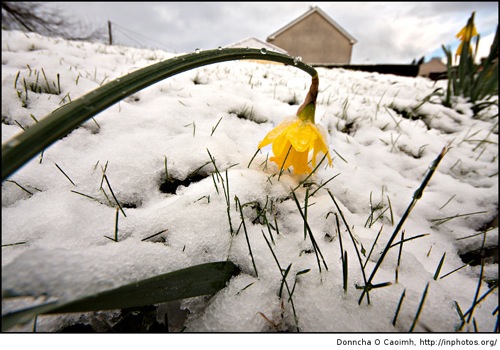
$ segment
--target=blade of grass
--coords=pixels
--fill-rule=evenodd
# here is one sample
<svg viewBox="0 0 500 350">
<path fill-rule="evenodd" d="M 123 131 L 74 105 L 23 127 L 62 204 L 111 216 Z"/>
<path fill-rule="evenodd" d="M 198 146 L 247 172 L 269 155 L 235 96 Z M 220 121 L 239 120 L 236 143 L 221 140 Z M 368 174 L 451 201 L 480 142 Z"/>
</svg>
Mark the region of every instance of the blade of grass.
<svg viewBox="0 0 500 350">
<path fill-rule="evenodd" d="M 478 303 L 478 299 L 481 287 L 483 277 L 484 269 L 484 261 L 482 258 L 481 263 L 481 267 L 476 290 L 472 304 L 471 308 L 463 315 L 467 317 L 466 322 L 469 323 L 473 314 L 475 308 Z"/>
<path fill-rule="evenodd" d="M 320 274 L 322 272 L 320 259 L 319 256 L 321 256 L 321 259 L 326 270 L 328 270 L 328 268 L 324 258 L 314 237 L 312 233 L 312 231 L 300 207 L 300 204 L 296 196 L 294 191 L 291 191 L 292 195 L 295 202 L 305 224 L 315 253 L 318 265 L 319 270 Z"/>
<path fill-rule="evenodd" d="M 477 299 L 469 309 L 464 313 L 464 317 L 467 316 L 472 313 L 472 312 L 476 306 L 480 303 L 491 293 L 498 287 L 498 283 L 496 283 L 496 284 L 489 288 L 481 297 Z"/>
<path fill-rule="evenodd" d="M 141 240 L 141 241 L 145 241 L 155 237 L 169 230 L 167 229 L 163 229 L 165 230 L 162 230 L 154 234 L 149 236 L 142 239 Z"/>
<path fill-rule="evenodd" d="M 342 260 L 343 270 L 343 285 L 344 293 L 347 293 L 348 283 L 348 256 L 347 251 L 344 251 L 344 255 Z"/>
<path fill-rule="evenodd" d="M 469 266 L 470 263 L 469 263 L 462 265 L 462 266 L 451 271 L 440 277 L 440 279 L 442 279 L 448 276 L 457 271 L 458 271 L 467 266 Z"/>
<path fill-rule="evenodd" d="M 364 265 L 363 263 L 363 268 L 366 268 L 366 264 L 367 264 L 370 258 L 376 244 L 383 229 L 383 227 L 382 225 L 373 243 L 369 253 L 367 257 L 366 258 Z"/>
<path fill-rule="evenodd" d="M 305 269 L 307 270 L 303 270 L 296 273 L 295 278 L 294 284 L 292 288 L 292 290 L 287 301 L 290 302 L 292 299 L 293 293 L 294 295 L 295 288 L 297 284 L 297 277 L 302 274 L 308 273 L 311 270 L 309 269 Z"/>
<path fill-rule="evenodd" d="M 57 163 L 54 163 L 55 165 L 61 172 L 70 182 L 72 185 L 76 187 L 76 185 L 71 179 L 60 167 Z"/>
<path fill-rule="evenodd" d="M 260 153 L 258 152 L 262 150 L 258 149 L 257 150 L 253 156 L 252 157 L 247 166 L 247 168 L 250 168 L 250 166 L 254 159 L 257 155 L 257 153 Z"/>
<path fill-rule="evenodd" d="M 26 241 L 21 241 L 19 242 L 7 244 L 2 244 L 1 246 L 2 248 L 5 247 L 20 245 L 26 244 L 28 242 Z"/>
<path fill-rule="evenodd" d="M 300 187 L 301 185 L 305 184 L 308 179 L 313 175 L 326 158 L 328 154 L 328 153 L 324 155 L 321 160 L 307 177 L 298 184 L 293 190 L 294 191 Z"/>
<path fill-rule="evenodd" d="M 398 282 L 398 278 L 399 268 L 401 264 L 402 251 L 404 239 L 405 230 L 402 230 L 401 235 L 401 243 L 399 247 L 398 257 L 397 262 L 395 273 L 395 280 L 397 284 Z"/>
<path fill-rule="evenodd" d="M 339 156 L 344 162 L 348 164 L 347 160 L 342 157 L 334 148 L 333 150 L 337 156 Z"/>
<path fill-rule="evenodd" d="M 29 194 L 29 195 L 33 195 L 33 193 L 26 189 L 15 181 L 11 180 L 7 180 L 5 181 L 10 182 L 14 184 L 22 190 Z"/>
<path fill-rule="evenodd" d="M 304 235 L 304 240 L 306 240 L 307 236 L 307 224 L 306 226 L 307 220 L 307 214 L 308 204 L 309 192 L 309 188 L 307 188 L 306 191 L 304 199 L 304 211 L 303 209 L 304 217 L 304 229 L 303 227 Z"/>
<path fill-rule="evenodd" d="M 282 273 L 282 281 L 280 286 L 279 293 L 278 294 L 281 299 L 282 297 L 282 295 L 283 287 L 286 281 L 286 278 L 291 269 L 292 263 L 290 263 L 286 270 Z M 291 293 L 290 294 L 291 296 Z"/>
<path fill-rule="evenodd" d="M 213 128 L 212 126 L 212 131 L 210 136 L 212 136 L 217 128 L 223 117 L 222 116 Z"/>
<path fill-rule="evenodd" d="M 343 272 L 343 284 L 344 292 L 347 292 L 347 280 L 348 274 L 347 267 L 347 253 L 348 252 L 344 251 L 339 221 L 337 213 L 334 213 L 335 217 L 339 241 L 341 260 Z"/>
<path fill-rule="evenodd" d="M 419 234 L 421 235 L 413 236 L 411 237 L 400 241 L 389 246 L 391 247 L 388 248 L 392 248 L 396 246 L 400 245 L 405 242 L 406 242 L 419 238 L 428 236 L 431 234 Z"/>
<path fill-rule="evenodd" d="M 422 196 L 423 192 L 430 180 L 433 174 L 437 168 L 440 162 L 445 155 L 447 151 L 447 147 L 444 147 L 441 152 L 431 165 L 426 175 L 419 188 L 415 192 L 413 196 L 412 200 L 406 210 L 395 229 L 386 246 L 378 260 L 365 286 L 369 288 L 370 285 L 387 253 L 389 250 L 392 243 L 417 202 Z M 361 295 L 358 302 L 360 305 L 367 290 L 364 290 Z"/>
<path fill-rule="evenodd" d="M 239 199 L 236 195 L 235 197 L 235 201 L 237 206 L 239 207 L 240 215 L 245 236 L 247 244 L 251 258 L 256 277 L 258 277 L 258 273 L 252 251 L 247 231 L 242 207 Z"/>
<path fill-rule="evenodd" d="M 365 289 L 367 293 L 368 292 L 368 288 L 370 288 L 370 284 L 368 284 L 372 281 L 367 281 L 364 267 L 359 250 L 357 246 L 356 241 L 344 216 L 334 197 L 329 190 L 328 188 L 327 190 L 339 213 L 348 232 L 356 252 L 359 264 L 360 264 L 362 274 L 365 285 Z M 369 295 L 367 295 L 368 304 L 369 302 Z"/>
<path fill-rule="evenodd" d="M 290 145 L 290 146 L 285 157 L 283 161 L 283 164 L 281 166 L 278 177 L 278 182 L 280 179 L 280 178 L 284 171 L 285 170 L 284 167 L 286 163 L 286 161 L 288 157 L 292 147 L 292 145 Z"/>
<path fill-rule="evenodd" d="M 434 276 L 434 280 L 437 280 L 439 276 L 440 272 L 444 262 L 446 254 L 446 252 L 445 252 L 442 257 L 435 272 Z"/>
<path fill-rule="evenodd" d="M 115 201 L 123 215 L 126 217 L 126 215 L 121 205 L 117 199 L 110 185 L 109 181 L 107 177 L 107 175 L 103 175 L 104 179 L 105 180 L 112 195 Z"/>
<path fill-rule="evenodd" d="M 71 192 L 82 196 L 86 197 L 95 201 L 99 202 L 99 200 L 89 195 L 87 195 L 77 191 L 71 190 Z"/>
<path fill-rule="evenodd" d="M 292 309 L 297 330 L 298 331 L 300 331 L 298 325 L 298 320 L 294 304 L 292 297 L 292 293 L 286 280 L 285 278 L 284 280 L 284 284 L 286 288 L 289 295 L 289 301 L 292 307 Z M 270 243 L 266 237 L 264 232 L 262 229 L 262 234 L 269 248 L 278 267 L 282 276 L 283 276 L 284 272 L 284 271 L 281 267 L 276 255 L 272 248 L 271 244 Z"/>
<path fill-rule="evenodd" d="M 412 333 L 416 326 L 421 312 L 427 295 L 429 284 L 428 282 L 425 288 L 420 302 L 415 316 L 412 324 L 408 332 Z"/>
<path fill-rule="evenodd" d="M 313 197 L 316 192 L 322 188 L 332 180 L 336 178 L 336 177 L 340 175 L 340 173 L 339 173 L 335 175 L 329 179 L 325 182 L 321 184 L 318 188 L 313 191 L 310 196 Z"/>
<path fill-rule="evenodd" d="M 214 294 L 225 287 L 227 282 L 234 276 L 239 275 L 240 269 L 230 261 L 223 261 L 198 265 L 141 280 L 113 289 L 101 292 L 69 302 L 53 302 L 13 312 L 2 316 L 2 332 L 18 324 L 28 322 L 36 315 L 43 314 L 50 314 L 97 311 L 130 308 L 150 305 L 198 296 Z"/>
<path fill-rule="evenodd" d="M 406 289 L 404 289 L 401 296 L 396 309 L 394 317 L 392 323 L 393 326 L 396 326 L 396 322 L 402 305 L 403 301 L 405 297 Z"/>
<path fill-rule="evenodd" d="M 481 214 L 487 213 L 487 211 L 479 211 L 481 212 L 476 212 L 463 214 L 459 214 L 452 216 L 443 218 L 431 219 L 430 221 L 434 223 L 433 227 L 434 226 L 436 226 L 436 227 L 445 223 L 446 222 L 456 218 Z"/>
</svg>

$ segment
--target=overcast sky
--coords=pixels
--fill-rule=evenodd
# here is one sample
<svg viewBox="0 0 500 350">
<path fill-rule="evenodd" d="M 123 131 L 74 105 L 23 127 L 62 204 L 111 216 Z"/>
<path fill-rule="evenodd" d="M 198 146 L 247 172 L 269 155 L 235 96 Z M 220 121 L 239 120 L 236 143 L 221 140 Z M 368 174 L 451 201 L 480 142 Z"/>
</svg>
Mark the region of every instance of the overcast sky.
<svg viewBox="0 0 500 350">
<path fill-rule="evenodd" d="M 408 63 L 425 55 L 427 60 L 434 56 L 443 56 L 441 44 L 457 47 L 458 42 L 454 35 L 465 25 L 472 12 L 476 10 L 475 23 L 484 44 L 482 50 L 488 52 L 498 23 L 498 2 L 291 2 L 53 2 L 49 6 L 57 6 L 65 16 L 71 16 L 89 26 L 107 28 L 108 19 L 113 23 L 113 42 L 137 47 L 158 48 L 177 53 L 191 52 L 197 48 L 210 49 L 228 45 L 249 37 L 255 37 L 264 41 L 270 35 L 309 10 L 310 6 L 318 6 L 357 40 L 353 50 L 352 63 Z"/>
</svg>

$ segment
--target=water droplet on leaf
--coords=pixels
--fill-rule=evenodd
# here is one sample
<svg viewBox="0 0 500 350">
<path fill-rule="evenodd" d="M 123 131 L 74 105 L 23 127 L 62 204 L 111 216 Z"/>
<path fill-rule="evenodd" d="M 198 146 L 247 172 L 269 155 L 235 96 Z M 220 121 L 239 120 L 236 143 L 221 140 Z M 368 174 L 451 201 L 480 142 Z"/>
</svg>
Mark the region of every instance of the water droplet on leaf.
<svg viewBox="0 0 500 350">
<path fill-rule="evenodd" d="M 195 53 L 199 54 L 201 51 L 201 49 L 200 48 L 196 48 L 195 51 Z"/>
<path fill-rule="evenodd" d="M 265 48 L 261 48 L 261 50 L 260 50 L 262 54 L 266 54 L 267 53 L 267 49 Z"/>
<path fill-rule="evenodd" d="M 300 56 L 296 56 L 293 61 L 294 63 L 294 65 L 296 65 L 300 62 L 302 62 L 302 57 Z"/>
</svg>

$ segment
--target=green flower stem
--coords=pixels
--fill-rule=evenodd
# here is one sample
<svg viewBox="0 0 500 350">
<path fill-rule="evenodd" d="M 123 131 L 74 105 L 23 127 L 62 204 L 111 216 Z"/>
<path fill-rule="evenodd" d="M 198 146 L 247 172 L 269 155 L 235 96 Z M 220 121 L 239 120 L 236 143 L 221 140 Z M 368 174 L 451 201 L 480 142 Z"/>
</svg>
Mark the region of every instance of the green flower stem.
<svg viewBox="0 0 500 350">
<path fill-rule="evenodd" d="M 171 59 L 148 66 L 111 81 L 107 84 L 92 91 L 54 111 L 24 132 L 2 145 L 2 182 L 37 154 L 59 139 L 65 136 L 81 124 L 107 108 L 127 97 L 155 83 L 180 73 L 203 66 L 226 61 L 255 59 L 282 63 L 296 67 L 308 73 L 313 77 L 317 76 L 316 69 L 290 56 L 274 52 L 257 49 L 232 48 L 201 51 L 175 57 Z"/>
</svg>

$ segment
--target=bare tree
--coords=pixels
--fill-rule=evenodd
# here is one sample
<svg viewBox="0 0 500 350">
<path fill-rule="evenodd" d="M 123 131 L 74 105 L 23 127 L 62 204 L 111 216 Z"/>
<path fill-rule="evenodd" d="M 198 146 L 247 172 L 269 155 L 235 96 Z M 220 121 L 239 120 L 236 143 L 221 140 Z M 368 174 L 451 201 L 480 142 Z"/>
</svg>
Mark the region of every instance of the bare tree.
<svg viewBox="0 0 500 350">
<path fill-rule="evenodd" d="M 47 7 L 44 3 L 30 2 L 2 2 L 2 29 L 13 30 L 18 30 L 34 32 L 48 36 L 58 36 L 72 40 L 82 40 L 93 41 L 105 39 L 105 28 L 96 29 L 92 29 L 85 26 L 80 22 L 63 17 L 60 10 Z"/>
</svg>

